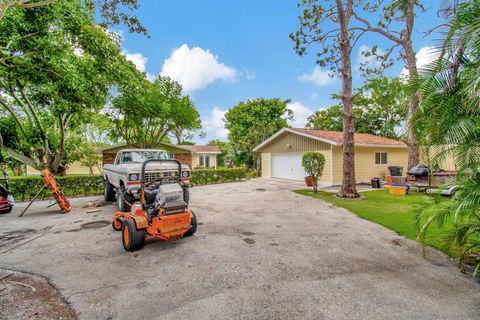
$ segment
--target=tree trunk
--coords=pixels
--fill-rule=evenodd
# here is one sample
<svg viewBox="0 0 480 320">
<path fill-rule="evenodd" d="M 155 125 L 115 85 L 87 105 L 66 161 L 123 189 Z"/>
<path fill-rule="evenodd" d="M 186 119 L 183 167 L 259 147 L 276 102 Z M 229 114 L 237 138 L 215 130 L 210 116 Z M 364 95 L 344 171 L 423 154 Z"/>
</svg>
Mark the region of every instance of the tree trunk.
<svg viewBox="0 0 480 320">
<path fill-rule="evenodd" d="M 409 104 L 407 118 L 407 129 L 408 161 L 408 170 L 419 163 L 419 150 L 417 145 L 417 141 L 413 127 L 413 119 L 416 112 L 418 108 L 420 100 L 419 93 L 415 92 L 409 99 Z M 406 60 L 409 73 L 409 77 L 414 79 L 417 78 L 418 74 L 416 63 L 416 59 L 414 50 L 413 50 L 411 41 L 407 41 L 404 46 Z"/>
<path fill-rule="evenodd" d="M 351 48 L 349 32 L 349 19 L 351 12 L 344 12 L 340 1 L 337 1 L 337 8 L 339 12 L 340 34 L 340 43 L 341 59 L 342 93 L 343 117 L 343 177 L 341 189 L 336 195 L 343 198 L 356 198 L 360 196 L 356 190 L 355 171 L 355 164 L 354 159 L 355 155 L 354 146 L 353 102 L 352 89 Z"/>
</svg>

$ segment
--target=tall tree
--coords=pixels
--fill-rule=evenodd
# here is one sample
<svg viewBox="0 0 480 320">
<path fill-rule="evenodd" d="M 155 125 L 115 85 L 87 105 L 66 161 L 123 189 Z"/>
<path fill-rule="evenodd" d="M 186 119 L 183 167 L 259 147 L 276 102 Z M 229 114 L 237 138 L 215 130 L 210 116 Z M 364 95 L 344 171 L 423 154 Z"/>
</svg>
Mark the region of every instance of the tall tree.
<svg viewBox="0 0 480 320">
<path fill-rule="evenodd" d="M 200 122 L 198 113 L 189 97 L 182 95 L 182 87 L 176 82 L 167 77 L 160 76 L 152 83 L 148 81 L 141 75 L 135 74 L 125 86 L 121 86 L 119 95 L 112 100 L 112 106 L 109 113 L 114 125 L 111 132 L 114 139 L 131 144 L 136 144 L 146 148 L 153 148 L 168 139 L 168 134 L 176 131 L 179 127 L 183 130 L 197 128 Z"/>
<path fill-rule="evenodd" d="M 342 89 L 341 96 L 343 112 L 343 177 L 341 190 L 336 194 L 340 197 L 349 198 L 356 198 L 360 196 L 356 190 L 355 169 L 354 133 L 353 114 L 352 70 L 351 57 L 352 49 L 361 35 L 356 29 L 350 26 L 355 4 L 355 0 L 335 0 L 333 4 L 320 3 L 316 0 L 301 0 L 298 6 L 303 8 L 302 14 L 299 18 L 300 22 L 299 30 L 290 35 L 294 41 L 296 51 L 300 56 L 305 54 L 310 45 L 315 44 L 321 45 L 322 49 L 318 54 L 318 65 L 323 66 L 329 66 L 332 72 L 340 75 L 342 82 Z"/>
<path fill-rule="evenodd" d="M 354 9 L 352 12 L 353 17 L 360 25 L 355 27 L 362 32 L 371 32 L 380 35 L 386 39 L 392 41 L 393 45 L 385 51 L 379 50 L 376 45 L 370 50 L 363 52 L 364 55 L 377 57 L 383 67 L 391 65 L 390 55 L 398 46 L 400 49 L 400 58 L 404 61 L 409 72 L 409 78 L 414 79 L 418 78 L 418 72 L 416 62 L 416 53 L 413 47 L 412 34 L 414 27 L 416 14 L 416 10 L 425 11 L 419 0 L 391 0 L 386 2 L 381 0 L 365 1 L 362 10 L 369 15 L 368 19 L 363 17 L 358 9 Z M 409 168 L 419 163 L 419 151 L 415 134 L 412 126 L 412 122 L 419 105 L 420 99 L 419 92 L 413 92 L 410 97 L 407 119 L 407 142 L 409 154 L 408 161 Z M 371 21 L 377 12 L 379 16 L 376 21 Z M 367 73 L 374 70 L 366 68 Z"/>
<path fill-rule="evenodd" d="M 15 148 L 2 142 L 6 137 L 0 137 L 0 147 L 11 156 L 37 169 L 47 168 L 55 174 L 65 174 L 68 148 L 75 149 L 75 134 L 71 134 L 72 129 L 82 122 L 86 114 L 96 112 L 104 105 L 111 86 L 122 79 L 122 74 L 127 67 L 131 66 L 121 54 L 119 43 L 103 28 L 96 24 L 94 18 L 94 10 L 79 3 L 65 0 L 57 0 L 48 5 L 31 8 L 19 8 L 7 11 L 0 23 L 0 83 L 0 107 L 14 119 L 21 141 Z"/>
<path fill-rule="evenodd" d="M 234 150 L 237 163 L 243 163 L 251 167 L 260 169 L 260 165 L 259 156 L 253 152 L 253 148 L 281 129 L 287 126 L 287 120 L 293 118 L 293 112 L 287 107 L 288 101 L 281 100 L 277 98 L 270 99 L 258 98 L 258 99 L 241 102 L 227 111 L 225 115 L 225 128 L 229 130 L 228 138 Z"/>
</svg>

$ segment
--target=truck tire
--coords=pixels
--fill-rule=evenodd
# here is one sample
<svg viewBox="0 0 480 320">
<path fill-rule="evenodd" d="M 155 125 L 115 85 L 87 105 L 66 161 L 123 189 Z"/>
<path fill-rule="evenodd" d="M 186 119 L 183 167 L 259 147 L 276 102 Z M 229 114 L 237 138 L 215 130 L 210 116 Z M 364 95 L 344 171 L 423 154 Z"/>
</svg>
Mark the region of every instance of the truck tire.
<svg viewBox="0 0 480 320">
<path fill-rule="evenodd" d="M 144 246 L 145 240 L 145 230 L 137 230 L 134 220 L 130 218 L 124 221 L 122 229 L 122 242 L 123 246 L 126 251 L 134 251 L 139 249 Z"/>
<path fill-rule="evenodd" d="M 118 211 L 124 212 L 128 212 L 130 211 L 130 207 L 125 201 L 125 200 L 130 202 L 131 198 L 126 193 L 124 186 L 121 186 L 117 191 L 117 205 Z"/>
<path fill-rule="evenodd" d="M 194 235 L 197 229 L 197 220 L 195 215 L 193 211 L 191 209 L 190 211 L 192 215 L 191 220 L 191 227 L 184 235 L 184 237 L 188 237 Z"/>
<path fill-rule="evenodd" d="M 115 192 L 112 184 L 106 179 L 104 181 L 104 200 L 107 201 L 114 201 L 115 199 Z"/>
</svg>

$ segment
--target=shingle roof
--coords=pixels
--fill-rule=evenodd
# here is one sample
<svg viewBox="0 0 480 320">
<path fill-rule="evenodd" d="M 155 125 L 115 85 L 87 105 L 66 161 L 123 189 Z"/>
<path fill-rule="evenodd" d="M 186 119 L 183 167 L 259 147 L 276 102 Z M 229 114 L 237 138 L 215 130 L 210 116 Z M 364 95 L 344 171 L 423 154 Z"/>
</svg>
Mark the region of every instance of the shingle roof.
<svg viewBox="0 0 480 320">
<path fill-rule="evenodd" d="M 404 142 L 396 140 L 365 133 L 354 133 L 354 144 L 379 145 L 405 146 L 407 145 Z M 343 132 L 333 131 L 329 131 L 310 129 L 295 128 L 291 128 L 291 130 L 305 134 L 329 140 L 342 143 L 343 141 Z"/>
<path fill-rule="evenodd" d="M 220 153 L 220 150 L 218 146 L 202 145 L 182 145 L 182 147 L 186 148 L 194 152 L 199 153 Z"/>
</svg>

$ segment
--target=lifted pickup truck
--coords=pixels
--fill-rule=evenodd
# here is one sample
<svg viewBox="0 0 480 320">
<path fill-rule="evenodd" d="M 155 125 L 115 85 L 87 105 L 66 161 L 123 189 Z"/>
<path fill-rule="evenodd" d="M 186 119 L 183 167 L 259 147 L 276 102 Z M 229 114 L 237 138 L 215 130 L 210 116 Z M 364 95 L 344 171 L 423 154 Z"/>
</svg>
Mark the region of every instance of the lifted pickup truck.
<svg viewBox="0 0 480 320">
<path fill-rule="evenodd" d="M 104 196 L 106 201 L 114 201 L 116 195 L 118 210 L 124 212 L 128 211 L 130 207 L 140 196 L 140 173 L 143 162 L 150 159 L 165 160 L 169 159 L 168 155 L 162 150 L 144 149 L 125 149 L 118 152 L 114 164 L 105 164 L 103 172 L 104 178 Z M 178 164 L 167 162 L 155 162 L 147 164 L 145 175 L 145 182 L 149 184 L 152 189 L 156 187 L 155 182 L 159 184 L 176 183 L 176 177 L 180 178 L 181 184 L 184 191 L 184 200 L 188 205 L 189 199 L 189 180 L 191 172 L 188 166 L 182 165 L 180 174 L 178 171 Z"/>
</svg>

